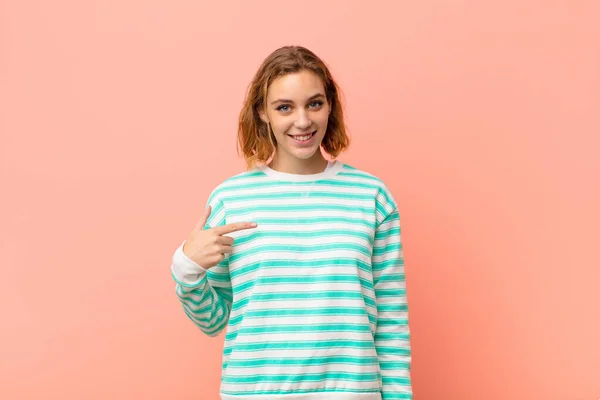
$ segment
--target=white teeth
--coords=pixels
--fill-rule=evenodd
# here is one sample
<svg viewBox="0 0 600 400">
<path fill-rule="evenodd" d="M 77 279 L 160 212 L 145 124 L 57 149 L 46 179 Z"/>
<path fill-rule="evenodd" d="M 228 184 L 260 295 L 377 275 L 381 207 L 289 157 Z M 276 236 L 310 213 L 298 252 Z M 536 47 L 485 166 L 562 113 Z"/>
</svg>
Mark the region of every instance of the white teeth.
<svg viewBox="0 0 600 400">
<path fill-rule="evenodd" d="M 304 141 L 309 140 L 312 136 L 312 134 L 308 134 L 310 135 L 300 136 L 294 136 L 295 139 L 300 141 Z"/>
</svg>

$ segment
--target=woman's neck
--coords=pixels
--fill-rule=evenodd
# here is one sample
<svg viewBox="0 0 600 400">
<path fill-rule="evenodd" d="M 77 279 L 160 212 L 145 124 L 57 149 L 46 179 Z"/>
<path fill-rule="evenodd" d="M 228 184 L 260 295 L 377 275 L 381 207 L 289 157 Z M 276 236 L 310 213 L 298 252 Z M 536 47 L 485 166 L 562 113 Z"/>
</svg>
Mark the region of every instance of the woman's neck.
<svg viewBox="0 0 600 400">
<path fill-rule="evenodd" d="M 286 158 L 274 156 L 272 160 L 268 165 L 273 170 L 286 173 L 304 175 L 321 173 L 326 169 L 328 162 L 319 151 L 315 156 L 310 159 L 304 160 L 293 157 Z"/>
</svg>

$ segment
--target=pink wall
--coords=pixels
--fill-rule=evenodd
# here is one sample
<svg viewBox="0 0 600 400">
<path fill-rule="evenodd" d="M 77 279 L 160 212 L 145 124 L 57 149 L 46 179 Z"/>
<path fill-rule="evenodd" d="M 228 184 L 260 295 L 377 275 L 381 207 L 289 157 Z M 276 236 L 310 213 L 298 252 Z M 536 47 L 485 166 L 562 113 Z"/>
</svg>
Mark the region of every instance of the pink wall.
<svg viewBox="0 0 600 400">
<path fill-rule="evenodd" d="M 376 174 L 389 184 L 399 202 L 402 214 L 413 342 L 415 400 L 596 399 L 600 398 L 600 257 L 597 249 L 600 223 L 600 40 L 600 7 L 597 1 L 470 1 L 370 2 L 190 1 L 5 1 L 0 2 L 0 172 L 2 192 L 0 199 L 0 399 L 217 399 L 222 338 L 207 339 L 187 320 L 176 299 L 169 271 L 171 254 L 199 218 L 210 190 L 223 179 L 244 169 L 234 147 L 237 116 L 246 86 L 264 56 L 283 44 L 303 44 L 327 60 L 344 91 L 353 148 L 340 159 Z"/>
</svg>

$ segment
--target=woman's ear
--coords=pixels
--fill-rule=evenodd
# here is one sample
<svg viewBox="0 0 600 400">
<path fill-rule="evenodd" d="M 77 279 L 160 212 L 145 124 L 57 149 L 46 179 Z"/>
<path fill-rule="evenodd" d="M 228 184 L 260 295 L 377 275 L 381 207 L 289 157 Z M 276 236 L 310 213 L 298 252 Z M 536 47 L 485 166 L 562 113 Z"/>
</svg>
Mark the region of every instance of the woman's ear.
<svg viewBox="0 0 600 400">
<path fill-rule="evenodd" d="M 269 123 L 269 121 L 267 115 L 264 111 L 265 110 L 259 110 L 258 112 L 261 119 L 264 123 Z"/>
</svg>

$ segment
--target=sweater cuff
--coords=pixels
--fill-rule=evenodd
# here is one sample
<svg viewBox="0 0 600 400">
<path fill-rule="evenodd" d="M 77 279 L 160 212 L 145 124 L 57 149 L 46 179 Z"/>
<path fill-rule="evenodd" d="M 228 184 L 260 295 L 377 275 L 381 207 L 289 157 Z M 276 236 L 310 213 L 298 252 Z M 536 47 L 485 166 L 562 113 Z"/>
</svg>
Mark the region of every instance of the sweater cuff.
<svg viewBox="0 0 600 400">
<path fill-rule="evenodd" d="M 187 257 L 183 251 L 184 241 L 176 250 L 172 258 L 171 272 L 175 281 L 179 284 L 186 287 L 195 287 L 200 285 L 205 277 L 207 270 L 203 268 Z"/>
</svg>

